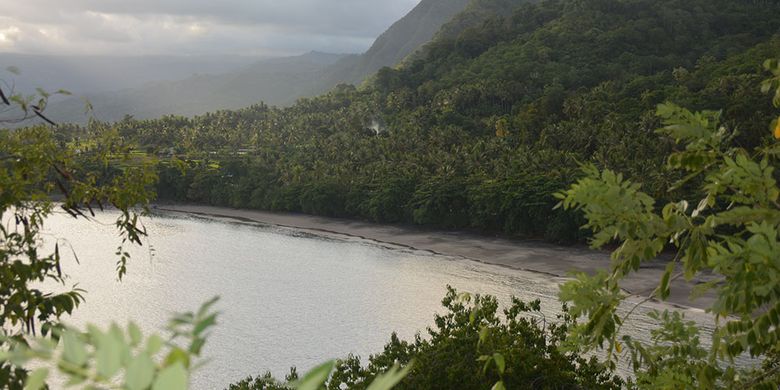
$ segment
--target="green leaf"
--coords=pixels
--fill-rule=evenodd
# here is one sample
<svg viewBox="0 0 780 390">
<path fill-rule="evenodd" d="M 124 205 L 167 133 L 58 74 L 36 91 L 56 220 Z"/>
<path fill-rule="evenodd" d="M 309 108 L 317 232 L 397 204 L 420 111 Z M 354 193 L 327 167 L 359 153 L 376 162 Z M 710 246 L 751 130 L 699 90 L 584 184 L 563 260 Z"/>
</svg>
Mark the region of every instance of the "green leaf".
<svg viewBox="0 0 780 390">
<path fill-rule="evenodd" d="M 176 347 L 171 350 L 165 359 L 164 366 L 170 366 L 175 364 L 180 363 L 186 367 L 189 367 L 190 361 L 189 354 L 185 351 L 180 348 Z"/>
<path fill-rule="evenodd" d="M 143 339 L 143 335 L 138 325 L 131 321 L 128 325 L 128 333 L 130 337 L 131 346 L 135 347 L 139 345 Z"/>
<path fill-rule="evenodd" d="M 483 326 L 480 330 L 479 337 L 478 346 L 485 342 L 485 341 L 487 338 L 490 330 L 487 326 Z"/>
<path fill-rule="evenodd" d="M 503 381 L 498 381 L 500 382 L 495 383 L 491 390 L 506 390 L 506 388 Z"/>
<path fill-rule="evenodd" d="M 482 356 L 481 355 L 479 359 L 478 357 L 478 361 L 483 361 L 483 359 L 485 363 L 484 363 L 482 371 L 483 374 L 486 374 L 488 369 L 489 368 L 492 361 L 493 361 L 491 357 L 486 355 Z"/>
<path fill-rule="evenodd" d="M 199 309 L 197 313 L 197 317 L 203 317 L 210 310 L 212 306 L 218 302 L 220 298 L 219 296 L 215 296 L 208 301 L 203 304 Z"/>
<path fill-rule="evenodd" d="M 151 390 L 186 390 L 188 385 L 188 375 L 187 371 L 181 363 L 177 363 L 168 367 L 167 367 L 161 371 L 154 382 Z"/>
<path fill-rule="evenodd" d="M 71 374 L 70 378 L 68 380 L 65 385 L 66 388 L 70 387 L 74 387 L 86 382 L 89 379 L 80 374 Z"/>
<path fill-rule="evenodd" d="M 159 352 L 163 345 L 163 341 L 161 337 L 157 335 L 151 335 L 147 340 L 146 347 L 146 351 L 151 357 Z"/>
<path fill-rule="evenodd" d="M 122 346 L 120 342 L 109 334 L 103 334 L 98 340 L 96 353 L 97 369 L 98 374 L 107 379 L 112 378 L 121 366 L 121 356 Z"/>
<path fill-rule="evenodd" d="M 198 356 L 200 353 L 202 348 L 205 344 L 206 340 L 205 338 L 195 338 L 191 343 L 189 349 L 188 349 L 191 354 Z"/>
<path fill-rule="evenodd" d="M 500 374 L 503 375 L 505 371 L 505 360 L 503 355 L 499 353 L 494 353 L 493 356 L 493 360 L 494 360 L 496 364 Z"/>
<path fill-rule="evenodd" d="M 49 373 L 49 370 L 46 368 L 39 368 L 30 373 L 27 378 L 25 385 L 24 390 L 38 390 L 43 388 Z"/>
<path fill-rule="evenodd" d="M 142 353 L 132 360 L 128 366 L 125 378 L 127 390 L 140 390 L 147 389 L 152 383 L 154 378 L 155 368 L 154 362 L 152 360 L 148 355 Z"/>
<path fill-rule="evenodd" d="M 88 357 L 86 349 L 82 340 L 72 331 L 66 331 L 63 336 L 64 351 L 63 358 L 68 362 L 72 363 L 77 366 L 83 366 L 86 362 Z"/>
<path fill-rule="evenodd" d="M 216 324 L 217 313 L 215 313 L 210 315 L 196 324 L 194 328 L 193 332 L 196 336 L 200 336 L 202 332 Z"/>
<path fill-rule="evenodd" d="M 671 262 L 667 264 L 666 269 L 662 277 L 661 282 L 659 288 L 659 294 L 661 299 L 665 300 L 669 297 L 670 293 L 670 282 L 672 274 L 675 268 L 675 262 Z"/>
<path fill-rule="evenodd" d="M 332 360 L 319 365 L 305 374 L 303 378 L 293 383 L 292 386 L 298 390 L 315 390 L 320 389 L 327 380 L 335 366 L 336 362 Z"/>
<path fill-rule="evenodd" d="M 390 390 L 397 384 L 407 376 L 412 366 L 411 363 L 402 369 L 397 363 L 386 372 L 377 376 L 367 389 L 368 390 Z"/>
</svg>

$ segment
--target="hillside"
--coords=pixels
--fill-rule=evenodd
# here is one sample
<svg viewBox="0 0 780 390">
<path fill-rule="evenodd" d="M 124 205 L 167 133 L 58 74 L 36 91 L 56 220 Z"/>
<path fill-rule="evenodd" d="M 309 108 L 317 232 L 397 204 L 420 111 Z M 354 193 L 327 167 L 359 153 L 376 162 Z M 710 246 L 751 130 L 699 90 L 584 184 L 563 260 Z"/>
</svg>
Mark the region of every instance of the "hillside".
<svg viewBox="0 0 780 390">
<path fill-rule="evenodd" d="M 624 172 L 660 200 L 671 196 L 663 191 L 677 176 L 662 168 L 673 143 L 653 132 L 660 125 L 654 114 L 656 105 L 669 100 L 695 109 L 727 107 L 722 116 L 726 124 L 741 124 L 736 143 L 749 148 L 763 143 L 770 136 L 765 126 L 774 111 L 759 90 L 763 61 L 780 53 L 780 40 L 774 15 L 780 12 L 780 4 L 715 0 L 602 0 L 598 1 L 545 0 L 534 4 L 518 1 L 515 11 L 463 29 L 457 36 L 440 35 L 422 55 L 398 69 L 382 68 L 368 86 L 359 90 L 345 85 L 317 98 L 305 99 L 286 109 L 258 105 L 243 110 L 218 112 L 191 119 L 172 117 L 149 121 L 124 121 L 116 126 L 120 133 L 165 157 L 173 153 L 190 167 L 185 171 L 161 164 L 160 196 L 174 200 L 369 219 L 380 222 L 404 222 L 451 228 L 467 228 L 560 241 L 579 240 L 581 220 L 554 208 L 556 201 L 549 195 L 568 186 L 578 175 L 579 163 L 587 162 Z"/>
<path fill-rule="evenodd" d="M 456 38 L 466 30 L 472 28 L 478 28 L 487 21 L 505 17 L 511 15 L 516 8 L 522 4 L 530 4 L 538 2 L 538 0 L 471 0 L 464 9 L 449 20 L 437 31 L 434 37 L 434 41 L 438 41 Z"/>
<path fill-rule="evenodd" d="M 360 56 L 345 58 L 327 69 L 325 84 L 329 89 L 340 83 L 353 84 L 357 85 L 383 67 L 397 64 L 424 44 L 430 41 L 443 24 L 447 23 L 467 6 L 470 0 L 422 0 L 412 11 L 394 24 L 384 33 L 380 35 L 368 51 Z"/>
</svg>

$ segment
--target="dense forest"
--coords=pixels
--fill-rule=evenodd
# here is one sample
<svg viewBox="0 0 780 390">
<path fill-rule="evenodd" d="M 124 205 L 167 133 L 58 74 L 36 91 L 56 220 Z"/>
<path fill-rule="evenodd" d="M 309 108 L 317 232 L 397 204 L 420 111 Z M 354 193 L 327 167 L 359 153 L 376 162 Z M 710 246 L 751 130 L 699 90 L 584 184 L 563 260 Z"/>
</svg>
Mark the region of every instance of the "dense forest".
<svg viewBox="0 0 780 390">
<path fill-rule="evenodd" d="M 549 195 L 575 181 L 580 163 L 590 160 L 601 167 L 619 170 L 642 183 L 655 197 L 666 198 L 660 191 L 676 178 L 663 169 L 664 157 L 674 146 L 653 132 L 659 125 L 653 114 L 655 105 L 669 100 L 693 109 L 729 107 L 723 116 L 726 124 L 740 123 L 738 143 L 747 148 L 766 142 L 766 124 L 762 121 L 772 109 L 757 89 L 762 77 L 761 62 L 780 51 L 775 16 L 780 9 L 779 3 L 747 1 L 612 0 L 584 1 L 549 0 L 540 2 L 519 1 L 513 14 L 484 21 L 478 17 L 460 18 L 478 23 L 466 29 L 462 25 L 440 34 L 415 57 L 396 69 L 384 68 L 362 89 L 343 84 L 326 95 L 302 100 L 290 108 L 274 108 L 261 103 L 243 110 L 215 112 L 193 118 L 170 116 L 155 120 L 125 120 L 111 126 L 125 139 L 160 157 L 160 199 L 365 219 L 387 223 L 414 223 L 446 228 L 468 228 L 570 243 L 581 239 L 580 220 L 568 213 L 552 210 L 556 201 Z M 89 133 L 89 128 L 62 128 L 63 136 Z M 506 6 L 507 1 L 479 1 L 486 7 L 494 3 Z M 91 123 L 93 129 L 110 125 Z"/>
</svg>

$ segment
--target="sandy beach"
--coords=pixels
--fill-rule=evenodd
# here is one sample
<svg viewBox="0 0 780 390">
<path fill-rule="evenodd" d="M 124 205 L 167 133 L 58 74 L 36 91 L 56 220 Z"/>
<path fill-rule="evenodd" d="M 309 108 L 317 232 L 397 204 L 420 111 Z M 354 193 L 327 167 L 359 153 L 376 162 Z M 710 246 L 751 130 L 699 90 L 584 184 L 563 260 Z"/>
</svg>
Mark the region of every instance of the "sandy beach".
<svg viewBox="0 0 780 390">
<path fill-rule="evenodd" d="M 611 262 L 609 252 L 592 250 L 584 246 L 574 247 L 557 246 L 541 242 L 501 238 L 462 232 L 428 230 L 411 226 L 385 225 L 353 220 L 332 218 L 298 214 L 269 212 L 197 205 L 169 204 L 155 205 L 156 210 L 238 219 L 308 231 L 349 236 L 451 256 L 527 271 L 547 274 L 559 277 L 568 277 L 574 272 L 594 273 L 602 269 L 608 269 Z M 641 271 L 625 279 L 623 286 L 629 293 L 641 296 L 649 296 L 656 287 L 664 271 L 665 261 L 657 260 L 643 264 Z M 672 283 L 671 292 L 668 302 L 681 307 L 705 308 L 713 302 L 713 294 L 708 294 L 694 300 L 688 299 L 694 284 L 708 281 L 701 278 L 690 281 L 677 280 Z"/>
</svg>

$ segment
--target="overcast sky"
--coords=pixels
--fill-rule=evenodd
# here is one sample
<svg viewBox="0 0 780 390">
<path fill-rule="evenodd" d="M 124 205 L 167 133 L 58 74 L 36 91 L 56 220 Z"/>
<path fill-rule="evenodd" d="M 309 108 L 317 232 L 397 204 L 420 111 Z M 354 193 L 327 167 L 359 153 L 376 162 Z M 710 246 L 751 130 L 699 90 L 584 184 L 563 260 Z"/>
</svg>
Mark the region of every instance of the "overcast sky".
<svg viewBox="0 0 780 390">
<path fill-rule="evenodd" d="M 379 34 L 414 7 L 420 0 L 0 0 L 0 52 L 12 52 L 44 54 L 138 55 L 153 54 L 192 55 L 226 54 L 242 55 L 285 55 L 302 53 L 312 50 L 343 53 L 365 51 Z"/>
</svg>

